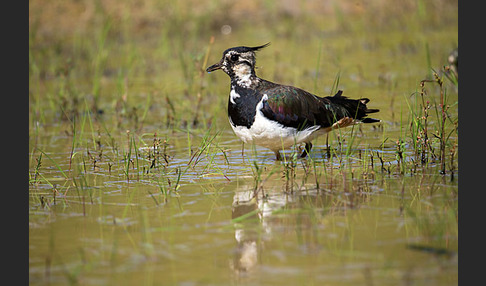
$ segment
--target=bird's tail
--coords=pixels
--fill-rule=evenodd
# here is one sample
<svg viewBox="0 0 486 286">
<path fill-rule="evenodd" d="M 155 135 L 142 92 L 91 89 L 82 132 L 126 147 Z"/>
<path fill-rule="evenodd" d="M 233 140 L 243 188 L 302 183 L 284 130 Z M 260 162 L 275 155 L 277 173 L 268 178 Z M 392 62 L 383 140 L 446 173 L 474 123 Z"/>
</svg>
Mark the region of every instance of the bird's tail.
<svg viewBox="0 0 486 286">
<path fill-rule="evenodd" d="M 380 119 L 368 118 L 367 114 L 379 112 L 379 109 L 372 109 L 368 108 L 366 104 L 370 101 L 368 98 L 350 99 L 342 95 L 343 91 L 339 90 L 334 96 L 330 96 L 325 98 L 329 99 L 338 110 L 340 115 L 337 117 L 351 117 L 364 123 L 369 123 L 380 122 Z"/>
</svg>

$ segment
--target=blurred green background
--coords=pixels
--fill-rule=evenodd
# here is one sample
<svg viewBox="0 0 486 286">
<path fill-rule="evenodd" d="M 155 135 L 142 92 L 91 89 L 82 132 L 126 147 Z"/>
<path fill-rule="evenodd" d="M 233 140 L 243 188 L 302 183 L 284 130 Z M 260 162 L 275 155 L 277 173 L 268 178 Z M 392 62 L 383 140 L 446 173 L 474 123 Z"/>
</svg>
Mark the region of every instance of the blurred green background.
<svg viewBox="0 0 486 286">
<path fill-rule="evenodd" d="M 457 1 L 433 1 L 407 0 L 398 2 L 381 0 L 369 1 L 215 1 L 44 1 L 29 1 L 29 96 L 31 121 L 49 122 L 59 119 L 69 119 L 85 108 L 84 100 L 96 111 L 117 114 L 119 125 L 124 123 L 118 117 L 134 118 L 183 125 L 190 123 L 215 123 L 218 128 L 227 128 L 226 120 L 220 124 L 215 120 L 225 116 L 229 81 L 222 73 L 209 76 L 204 72 L 204 68 L 220 59 L 222 51 L 230 47 L 242 45 L 258 45 L 271 42 L 271 46 L 259 53 L 257 74 L 269 80 L 298 86 L 322 96 L 329 94 L 335 78 L 339 75 L 346 95 L 351 97 L 368 96 L 375 102 L 377 97 L 413 92 L 420 80 L 431 75 L 429 68 L 438 68 L 447 63 L 447 56 L 458 44 Z M 384 84 L 383 94 L 366 95 L 366 85 Z M 385 112 L 384 118 L 393 120 L 393 115 Z"/>
</svg>

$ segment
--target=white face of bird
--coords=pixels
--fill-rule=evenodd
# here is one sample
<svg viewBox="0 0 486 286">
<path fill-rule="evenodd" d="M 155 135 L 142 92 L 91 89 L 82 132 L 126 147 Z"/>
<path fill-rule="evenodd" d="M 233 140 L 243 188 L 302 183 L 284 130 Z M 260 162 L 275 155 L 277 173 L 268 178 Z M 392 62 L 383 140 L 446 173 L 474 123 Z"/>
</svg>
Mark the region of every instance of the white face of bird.
<svg viewBox="0 0 486 286">
<path fill-rule="evenodd" d="M 255 74 L 254 70 L 255 62 L 255 53 L 251 51 L 244 52 L 240 52 L 231 50 L 225 52 L 220 62 L 208 68 L 207 70 L 210 71 L 221 69 L 232 78 L 235 79 L 240 86 L 245 86 L 249 87 L 251 84 L 251 77 Z"/>
<path fill-rule="evenodd" d="M 219 69 L 221 69 L 229 75 L 233 74 L 236 75 L 243 75 L 251 72 L 254 67 L 255 63 L 255 53 L 250 51 L 241 53 L 233 50 L 230 50 L 225 52 L 220 62 L 214 65 L 210 66 L 207 70 L 209 72 Z"/>
<path fill-rule="evenodd" d="M 235 78 L 243 84 L 249 80 L 252 74 L 254 74 L 255 59 L 255 55 L 253 52 L 239 53 L 231 51 L 225 56 L 225 61 L 224 61 L 222 69 L 229 75 L 233 74 Z"/>
</svg>

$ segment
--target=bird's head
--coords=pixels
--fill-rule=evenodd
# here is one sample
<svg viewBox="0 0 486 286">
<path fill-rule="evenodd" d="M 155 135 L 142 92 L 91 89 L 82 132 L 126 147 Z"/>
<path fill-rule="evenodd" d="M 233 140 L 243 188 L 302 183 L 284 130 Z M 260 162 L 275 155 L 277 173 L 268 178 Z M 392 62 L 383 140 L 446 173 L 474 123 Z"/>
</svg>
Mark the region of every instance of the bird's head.
<svg viewBox="0 0 486 286">
<path fill-rule="evenodd" d="M 216 70 L 221 69 L 232 78 L 236 78 L 241 79 L 250 76 L 254 74 L 255 65 L 256 61 L 256 51 L 268 46 L 270 43 L 260 46 L 254 47 L 250 47 L 242 46 L 230 48 L 224 51 L 222 58 L 219 62 L 211 66 L 206 69 L 207 72 L 211 72 Z"/>
</svg>

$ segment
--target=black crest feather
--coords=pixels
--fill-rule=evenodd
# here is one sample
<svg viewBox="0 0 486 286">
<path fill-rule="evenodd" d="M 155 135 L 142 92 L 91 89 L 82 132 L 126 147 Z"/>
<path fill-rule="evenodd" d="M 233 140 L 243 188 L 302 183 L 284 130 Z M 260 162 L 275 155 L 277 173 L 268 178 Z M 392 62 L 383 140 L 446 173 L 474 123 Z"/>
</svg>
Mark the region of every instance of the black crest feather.
<svg viewBox="0 0 486 286">
<path fill-rule="evenodd" d="M 270 42 L 267 43 L 263 45 L 254 47 L 250 47 L 251 50 L 253 51 L 257 51 L 264 48 L 269 46 L 270 44 Z"/>
<path fill-rule="evenodd" d="M 266 47 L 270 45 L 270 42 L 267 43 L 263 45 L 254 47 L 240 46 L 227 49 L 224 53 L 225 54 L 230 51 L 235 51 L 239 53 L 243 53 L 252 51 L 255 52 Z"/>
</svg>

